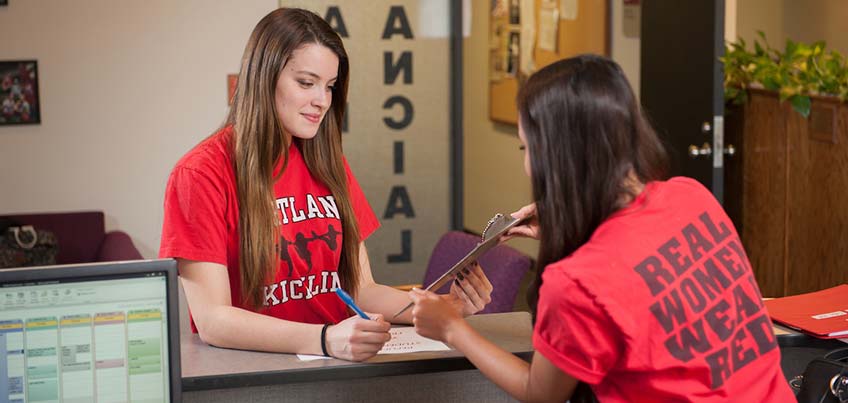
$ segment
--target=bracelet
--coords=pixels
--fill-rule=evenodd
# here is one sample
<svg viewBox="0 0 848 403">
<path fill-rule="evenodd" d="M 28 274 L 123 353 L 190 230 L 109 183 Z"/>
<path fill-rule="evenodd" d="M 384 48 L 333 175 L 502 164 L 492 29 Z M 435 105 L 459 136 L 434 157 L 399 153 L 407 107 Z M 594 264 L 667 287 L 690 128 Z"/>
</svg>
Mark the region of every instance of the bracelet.
<svg viewBox="0 0 848 403">
<path fill-rule="evenodd" d="M 326 357 L 330 357 L 326 347 L 326 332 L 328 328 L 331 325 L 328 323 L 323 325 L 321 332 L 321 339 L 320 337 L 322 353 Z"/>
</svg>

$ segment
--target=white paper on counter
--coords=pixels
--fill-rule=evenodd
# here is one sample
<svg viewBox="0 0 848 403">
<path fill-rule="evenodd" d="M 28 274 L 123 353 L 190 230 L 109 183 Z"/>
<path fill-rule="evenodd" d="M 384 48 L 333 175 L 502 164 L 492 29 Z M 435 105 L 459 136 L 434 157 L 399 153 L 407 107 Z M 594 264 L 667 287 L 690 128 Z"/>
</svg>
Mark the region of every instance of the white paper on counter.
<svg viewBox="0 0 848 403">
<path fill-rule="evenodd" d="M 432 351 L 443 351 L 452 350 L 448 346 L 441 342 L 423 337 L 416 333 L 414 327 L 409 326 L 392 328 L 390 332 L 392 339 L 384 345 L 378 354 L 395 354 L 410 353 Z M 298 359 L 302 361 L 310 361 L 331 358 L 319 355 L 297 354 Z"/>
<path fill-rule="evenodd" d="M 378 352 L 378 354 L 392 354 L 409 353 L 429 351 L 446 351 L 451 349 L 448 346 L 441 342 L 424 337 L 415 332 L 414 327 L 409 326 L 393 328 L 389 331 L 393 338 L 384 345 L 383 349 Z"/>
</svg>

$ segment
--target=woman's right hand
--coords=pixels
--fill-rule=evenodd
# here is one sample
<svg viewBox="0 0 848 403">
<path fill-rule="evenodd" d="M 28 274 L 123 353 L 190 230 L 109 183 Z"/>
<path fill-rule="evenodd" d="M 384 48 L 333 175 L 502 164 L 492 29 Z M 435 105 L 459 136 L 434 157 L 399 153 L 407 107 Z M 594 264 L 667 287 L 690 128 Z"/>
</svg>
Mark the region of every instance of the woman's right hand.
<svg viewBox="0 0 848 403">
<path fill-rule="evenodd" d="M 329 355 L 336 358 L 352 361 L 363 361 L 374 356 L 382 349 L 383 345 L 391 339 L 389 331 L 391 327 L 390 323 L 385 321 L 382 315 L 367 313 L 372 319 L 366 320 L 356 315 L 328 328 L 326 334 L 326 348 Z"/>
<path fill-rule="evenodd" d="M 524 224 L 516 226 L 508 230 L 506 234 L 502 236 L 501 242 L 505 241 L 513 237 L 525 237 L 539 240 L 539 224 L 536 212 L 536 207 L 535 203 L 532 203 L 523 207 L 517 211 L 510 214 L 514 218 L 529 218 Z"/>
</svg>

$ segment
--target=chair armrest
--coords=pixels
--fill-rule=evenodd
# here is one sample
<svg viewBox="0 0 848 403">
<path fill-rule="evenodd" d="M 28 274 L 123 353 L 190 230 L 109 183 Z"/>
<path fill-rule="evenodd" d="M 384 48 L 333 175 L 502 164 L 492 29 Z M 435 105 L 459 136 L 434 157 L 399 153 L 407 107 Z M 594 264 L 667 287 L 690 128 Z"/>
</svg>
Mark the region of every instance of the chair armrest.
<svg viewBox="0 0 848 403">
<path fill-rule="evenodd" d="M 110 261 L 137 260 L 142 259 L 141 255 L 134 245 L 129 235 L 121 231 L 111 231 L 106 233 L 98 254 L 97 261 L 101 262 Z"/>
<path fill-rule="evenodd" d="M 405 285 L 396 285 L 392 286 L 392 287 L 402 291 L 411 291 L 412 288 L 422 288 L 422 284 L 407 284 Z"/>
</svg>

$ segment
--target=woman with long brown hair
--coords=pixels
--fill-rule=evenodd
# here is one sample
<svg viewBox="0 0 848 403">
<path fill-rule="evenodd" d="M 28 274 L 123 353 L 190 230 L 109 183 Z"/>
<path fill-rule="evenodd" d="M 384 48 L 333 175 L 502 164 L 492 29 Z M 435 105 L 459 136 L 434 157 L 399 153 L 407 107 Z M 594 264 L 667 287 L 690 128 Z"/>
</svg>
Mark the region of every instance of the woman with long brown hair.
<svg viewBox="0 0 848 403">
<path fill-rule="evenodd" d="M 255 27 L 246 46 L 232 106 L 224 126 L 185 155 L 173 169 L 166 188 L 163 231 L 159 256 L 176 258 L 192 319 L 192 328 L 207 343 L 222 347 L 293 353 L 321 354 L 351 360 L 363 360 L 375 355 L 389 338 L 389 323 L 382 318 L 408 303 L 405 293 L 373 282 L 364 240 L 380 225 L 342 155 L 341 132 L 349 80 L 348 58 L 340 37 L 318 15 L 302 9 L 282 8 L 269 13 Z M 480 310 L 490 301 L 491 285 L 477 265 L 443 297 L 459 314 L 467 315 Z M 370 321 L 353 316 L 334 292 L 338 287 L 348 292 L 362 309 L 373 313 Z M 411 319 L 409 312 L 397 320 L 408 323 Z"/>
<path fill-rule="evenodd" d="M 536 351 L 530 364 L 483 339 L 431 292 L 412 290 L 414 322 L 418 333 L 447 343 L 464 353 L 482 372 L 514 397 L 523 401 L 580 401 L 573 396 L 579 380 L 602 402 L 740 401 L 777 402 L 795 401 L 780 368 L 780 353 L 747 258 L 732 223 L 710 192 L 696 181 L 682 176 L 664 180 L 667 158 L 661 142 L 644 117 L 620 66 L 604 57 L 586 55 L 556 62 L 531 75 L 518 96 L 520 139 L 525 171 L 531 178 L 534 202 L 512 215 L 532 218 L 527 225 L 514 228 L 508 235 L 540 239 L 537 278 L 529 293 L 534 315 L 533 345 Z"/>
</svg>

